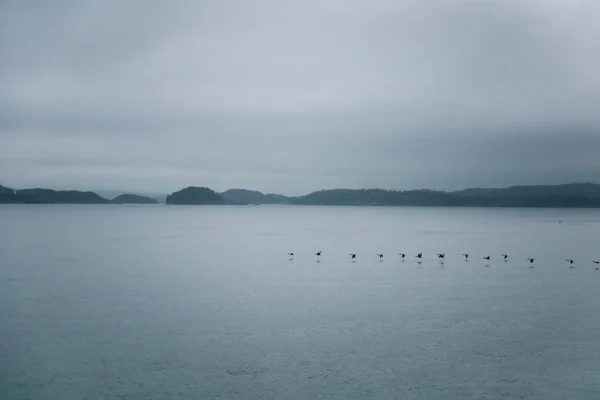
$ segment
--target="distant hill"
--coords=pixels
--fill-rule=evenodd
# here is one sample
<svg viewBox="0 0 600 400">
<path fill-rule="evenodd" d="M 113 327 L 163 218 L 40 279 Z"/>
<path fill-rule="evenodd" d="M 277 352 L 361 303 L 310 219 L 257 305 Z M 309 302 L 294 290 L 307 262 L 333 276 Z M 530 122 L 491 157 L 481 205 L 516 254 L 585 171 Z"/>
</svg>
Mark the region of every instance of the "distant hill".
<svg viewBox="0 0 600 400">
<path fill-rule="evenodd" d="M 224 198 L 234 203 L 243 204 L 285 204 L 291 202 L 291 198 L 283 195 L 275 194 L 263 194 L 262 192 L 258 191 L 243 189 L 230 189 L 219 194 Z"/>
<path fill-rule="evenodd" d="M 278 194 L 269 193 L 264 195 L 265 200 L 265 204 L 290 204 L 293 198 L 294 197 L 291 197 L 279 194 Z"/>
<path fill-rule="evenodd" d="M 121 194 L 113 199 L 110 203 L 121 204 L 158 204 L 158 201 L 156 199 L 145 196 L 133 194 Z"/>
<path fill-rule="evenodd" d="M 452 192 L 454 194 L 465 196 L 508 196 L 513 197 L 536 196 L 577 196 L 594 198 L 595 197 L 600 197 L 600 185 L 589 183 L 570 183 L 572 184 L 550 185 L 520 186 L 513 186 L 506 188 L 473 188 Z"/>
<path fill-rule="evenodd" d="M 0 203 L 31 203 L 46 204 L 59 203 L 82 204 L 105 204 L 110 201 L 92 192 L 72 191 L 57 191 L 49 189 L 41 189 L 37 188 L 33 189 L 14 190 L 3 187 L 0 191 Z"/>
<path fill-rule="evenodd" d="M 311 193 L 304 196 L 297 197 L 292 200 L 292 204 L 313 205 L 405 205 L 435 206 L 450 205 L 451 199 L 446 192 L 426 190 L 398 191 L 379 189 L 333 189 L 329 190 L 323 190 Z"/>
<path fill-rule="evenodd" d="M 109 190 L 102 189 L 98 190 L 93 190 L 94 192 L 107 199 L 113 199 L 119 196 L 124 193 L 132 193 L 132 192 L 124 189 L 122 190 Z M 161 203 L 165 203 L 166 195 L 168 194 L 162 193 L 142 192 L 136 191 L 136 194 L 142 196 L 154 199 Z"/>
<path fill-rule="evenodd" d="M 461 203 L 465 201 L 471 204 L 483 206 L 518 207 L 600 207 L 600 185 L 589 183 L 570 183 L 572 184 L 552 185 L 514 186 L 506 188 L 473 188 L 452 192 L 452 194 L 459 197 Z"/>
<path fill-rule="evenodd" d="M 396 202 L 396 192 L 380 189 L 362 189 L 358 190 L 350 189 L 329 189 L 327 190 L 320 190 L 303 196 L 297 197 L 292 200 L 292 204 L 300 204 L 311 205 L 315 204 L 330 205 L 359 205 L 382 204 L 388 204 Z"/>
<path fill-rule="evenodd" d="M 206 187 L 188 187 L 186 188 L 168 195 L 166 199 L 166 204 L 195 205 L 211 205 L 232 204 L 229 202 L 216 192 Z"/>
<path fill-rule="evenodd" d="M 475 188 L 452 192 L 426 190 L 396 191 L 377 189 L 363 189 L 359 190 L 341 189 L 317 191 L 304 196 L 297 197 L 292 200 L 292 204 L 323 205 L 394 205 L 417 206 L 466 206 L 489 207 L 600 207 L 600 185 L 588 183 L 571 184 L 548 186 L 517 186 L 501 189 Z"/>
<path fill-rule="evenodd" d="M 0 185 L 0 203 L 14 203 L 15 199 L 14 190 L 10 188 Z"/>
<path fill-rule="evenodd" d="M 14 190 L 10 188 L 0 185 L 0 194 L 13 194 Z"/>
<path fill-rule="evenodd" d="M 260 191 L 241 189 L 230 189 L 220 193 L 220 195 L 225 199 L 232 202 L 247 204 L 264 204 L 264 194 Z"/>
</svg>

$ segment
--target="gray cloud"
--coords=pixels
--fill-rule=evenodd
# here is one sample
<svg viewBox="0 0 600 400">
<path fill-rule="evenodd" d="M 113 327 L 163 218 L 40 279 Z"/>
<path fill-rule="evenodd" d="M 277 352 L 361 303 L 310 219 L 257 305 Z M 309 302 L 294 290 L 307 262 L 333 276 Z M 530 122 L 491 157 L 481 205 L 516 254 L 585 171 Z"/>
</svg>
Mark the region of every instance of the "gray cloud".
<svg viewBox="0 0 600 400">
<path fill-rule="evenodd" d="M 600 165 L 595 154 L 600 150 L 600 51 L 600 4 L 594 1 L 500 1 L 478 2 L 394 1 L 313 1 L 284 4 L 276 0 L 244 2 L 222 1 L 128 1 L 80 2 L 64 0 L 50 3 L 9 1 L 0 3 L 0 151 L 0 181 L 10 185 L 89 188 L 128 188 L 139 191 L 171 191 L 190 184 L 207 185 L 219 190 L 238 186 L 295 194 L 331 187 L 442 188 L 598 180 Z"/>
</svg>

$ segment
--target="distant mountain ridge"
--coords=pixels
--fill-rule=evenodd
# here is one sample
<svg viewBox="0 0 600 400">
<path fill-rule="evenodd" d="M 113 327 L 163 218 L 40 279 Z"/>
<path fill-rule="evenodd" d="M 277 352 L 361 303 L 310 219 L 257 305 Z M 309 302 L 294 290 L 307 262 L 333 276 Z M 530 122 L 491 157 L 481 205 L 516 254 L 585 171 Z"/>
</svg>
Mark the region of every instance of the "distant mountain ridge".
<svg viewBox="0 0 600 400">
<path fill-rule="evenodd" d="M 586 183 L 571 183 L 559 185 L 512 186 L 507 188 L 471 188 L 457 191 L 415 190 L 402 191 L 379 189 L 336 189 L 320 190 L 301 196 L 287 196 L 276 194 L 265 194 L 259 191 L 243 189 L 232 189 L 219 193 L 206 187 L 189 186 L 166 197 L 166 204 L 211 205 L 254 204 L 328 205 L 381 206 L 429 206 L 478 207 L 567 207 L 580 208 L 587 207 L 600 208 L 600 184 Z M 61 203 L 104 204 L 124 201 L 135 203 L 155 200 L 144 196 L 122 195 L 110 201 L 93 192 L 71 191 L 59 191 L 48 189 L 30 189 L 16 190 L 0 185 L 0 203 Z"/>
</svg>

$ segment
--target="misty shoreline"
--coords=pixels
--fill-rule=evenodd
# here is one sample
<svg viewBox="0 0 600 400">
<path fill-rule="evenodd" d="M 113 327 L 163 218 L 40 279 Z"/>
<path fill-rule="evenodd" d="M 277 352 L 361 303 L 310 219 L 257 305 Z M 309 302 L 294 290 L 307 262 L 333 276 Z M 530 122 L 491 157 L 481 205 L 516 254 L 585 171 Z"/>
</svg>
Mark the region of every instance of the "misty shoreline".
<svg viewBox="0 0 600 400">
<path fill-rule="evenodd" d="M 243 189 L 230 189 L 220 193 L 205 187 L 191 186 L 167 195 L 163 204 L 155 198 L 134 194 L 121 194 L 112 199 L 108 199 L 90 191 L 60 190 L 42 189 L 38 188 L 17 190 L 0 185 L 0 204 L 155 204 L 178 205 L 296 205 L 386 207 L 396 206 L 431 207 L 543 208 L 600 208 L 600 185 L 589 183 L 572 183 L 559 185 L 514 186 L 498 189 L 472 188 L 449 192 L 424 189 L 403 191 L 380 189 L 332 189 L 315 191 L 303 196 L 287 196 L 279 194 L 265 194 L 258 191 Z"/>
</svg>

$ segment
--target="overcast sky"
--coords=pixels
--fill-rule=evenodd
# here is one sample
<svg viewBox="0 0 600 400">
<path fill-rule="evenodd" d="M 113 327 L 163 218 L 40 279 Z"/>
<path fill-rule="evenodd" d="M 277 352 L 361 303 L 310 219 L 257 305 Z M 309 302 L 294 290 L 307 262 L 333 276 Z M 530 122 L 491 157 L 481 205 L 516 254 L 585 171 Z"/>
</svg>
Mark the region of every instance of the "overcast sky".
<svg viewBox="0 0 600 400">
<path fill-rule="evenodd" d="M 418 0 L 200 1 L 136 1 L 4 0 L 0 2 L 0 183 L 8 186 L 89 189 L 123 189 L 140 192 L 170 192 L 189 185 L 207 186 L 217 190 L 239 187 L 299 195 L 316 189 L 378 187 L 394 189 L 432 188 L 443 189 L 537 183 L 600 182 L 600 1 L 567 0 L 430 1 Z"/>
</svg>

